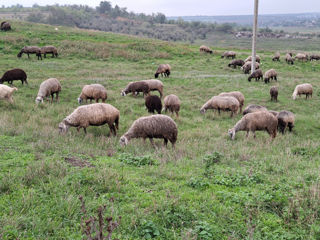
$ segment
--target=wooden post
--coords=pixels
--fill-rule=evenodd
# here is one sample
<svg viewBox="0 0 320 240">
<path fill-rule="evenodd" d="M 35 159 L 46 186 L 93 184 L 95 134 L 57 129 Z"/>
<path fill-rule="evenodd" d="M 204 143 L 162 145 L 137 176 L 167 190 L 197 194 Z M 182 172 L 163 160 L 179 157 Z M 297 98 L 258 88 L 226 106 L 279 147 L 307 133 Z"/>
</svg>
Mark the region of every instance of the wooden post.
<svg viewBox="0 0 320 240">
<path fill-rule="evenodd" d="M 252 74 L 255 70 L 256 56 L 256 42 L 257 30 L 258 12 L 258 0 L 254 0 L 254 17 L 253 26 L 252 43 L 252 61 L 251 72 Z"/>
</svg>

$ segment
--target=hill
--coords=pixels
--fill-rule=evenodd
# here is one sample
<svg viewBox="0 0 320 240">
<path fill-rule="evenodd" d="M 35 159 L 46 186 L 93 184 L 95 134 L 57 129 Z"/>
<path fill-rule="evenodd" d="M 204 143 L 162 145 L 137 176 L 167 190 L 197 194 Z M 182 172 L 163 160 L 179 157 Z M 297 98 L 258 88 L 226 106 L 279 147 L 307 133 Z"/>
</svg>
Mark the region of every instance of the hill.
<svg viewBox="0 0 320 240">
<path fill-rule="evenodd" d="M 320 156 L 319 137 L 319 62 L 297 62 L 292 67 L 283 61 L 284 50 L 281 62 L 271 62 L 273 51 L 259 49 L 263 71 L 274 67 L 279 75 L 279 80 L 270 84 L 259 82 L 248 82 L 247 77 L 238 69 L 227 68 L 228 61 L 219 56 L 227 49 L 214 47 L 214 55 L 199 54 L 199 45 L 178 44 L 156 40 L 90 30 L 56 26 L 17 21 L 13 21 L 14 29 L 10 32 L 0 32 L 0 73 L 13 68 L 23 68 L 28 75 L 29 85 L 22 86 L 20 82 L 13 83 L 19 89 L 14 95 L 14 105 L 0 100 L 0 239 L 83 239 L 81 228 L 82 211 L 79 196 L 85 199 L 87 214 L 96 217 L 99 206 L 106 205 L 106 216 L 122 217 L 120 225 L 113 233 L 113 238 L 124 239 L 293 239 L 317 239 L 320 233 L 319 224 L 320 189 L 319 178 L 319 160 Z M 131 81 L 152 78 L 159 63 L 169 63 L 172 67 L 170 78 L 163 78 L 165 96 L 172 93 L 180 97 L 182 104 L 179 118 L 173 117 L 179 127 L 178 140 L 175 149 L 162 147 L 162 141 L 156 140 L 157 149 L 152 148 L 148 141 L 144 142 L 140 139 L 132 140 L 126 148 L 120 148 L 119 139 L 137 118 L 148 115 L 142 96 L 120 96 L 120 91 Z M 215 94 L 239 89 L 246 96 L 245 105 L 256 103 L 277 111 L 285 109 L 293 112 L 297 118 L 293 133 L 279 134 L 272 142 L 266 132 L 257 132 L 257 139 L 250 136 L 247 140 L 244 132 L 238 132 L 234 142 L 229 139 L 227 132 L 241 117 L 241 113 L 230 119 L 229 113 L 218 114 L 211 111 L 202 116 L 198 109 Z M 117 137 L 109 137 L 108 126 L 89 127 L 87 135 L 72 128 L 64 135 L 58 133 L 58 123 L 79 106 L 77 100 L 83 85 L 97 82 L 104 85 L 109 93 L 107 102 L 120 109 L 120 128 Z M 36 105 L 35 100 L 40 83 L 50 77 L 57 77 L 63 85 L 59 103 Z M 23 45 L 56 45 L 59 52 L 59 58 L 48 58 L 38 62 L 34 56 L 18 59 L 16 55 Z M 313 99 L 308 100 L 300 99 L 293 101 L 291 97 L 295 84 L 310 82 L 314 87 Z M 269 91 L 271 84 L 279 87 L 279 102 L 270 102 Z M 242 60 L 249 55 L 249 49 L 233 47 Z"/>
</svg>

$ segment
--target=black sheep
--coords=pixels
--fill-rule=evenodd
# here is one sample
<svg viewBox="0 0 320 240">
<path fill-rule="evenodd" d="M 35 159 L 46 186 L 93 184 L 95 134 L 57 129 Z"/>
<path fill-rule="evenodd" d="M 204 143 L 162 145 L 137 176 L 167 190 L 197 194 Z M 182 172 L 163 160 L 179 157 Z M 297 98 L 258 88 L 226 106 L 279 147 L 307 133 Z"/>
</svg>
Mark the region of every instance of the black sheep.
<svg viewBox="0 0 320 240">
<path fill-rule="evenodd" d="M 149 113 L 154 113 L 154 111 L 157 111 L 159 115 L 161 113 L 162 107 L 161 99 L 157 96 L 155 95 L 151 95 L 147 97 L 146 96 L 145 103 L 145 104 L 147 108 Z"/>
<path fill-rule="evenodd" d="M 232 67 L 231 66 L 234 68 L 236 68 L 238 66 L 242 67 L 245 63 L 243 60 L 239 59 L 235 60 L 232 60 L 228 65 L 228 67 Z"/>
<path fill-rule="evenodd" d="M 127 94 L 131 92 L 133 96 L 140 92 L 143 92 L 143 95 L 149 95 L 150 91 L 149 85 L 146 83 L 142 81 L 138 81 L 136 82 L 130 82 L 126 87 L 121 93 L 122 96 L 126 96 Z"/>
<path fill-rule="evenodd" d="M 260 78 L 263 79 L 263 74 L 261 70 L 259 69 L 257 70 L 256 70 L 248 77 L 248 81 L 251 82 L 251 79 L 255 78 L 256 81 L 260 80 Z"/>
<path fill-rule="evenodd" d="M 4 22 L 1 23 L 1 30 L 3 31 L 7 31 L 11 30 L 11 26 L 9 22 L 4 21 Z"/>
<path fill-rule="evenodd" d="M 28 85 L 27 79 L 27 75 L 24 70 L 20 69 L 16 68 L 18 69 L 13 69 L 6 72 L 4 74 L 0 80 L 0 83 L 7 82 L 10 84 L 14 83 L 13 82 L 13 80 L 21 80 L 21 81 L 23 85 L 25 81 Z"/>
</svg>

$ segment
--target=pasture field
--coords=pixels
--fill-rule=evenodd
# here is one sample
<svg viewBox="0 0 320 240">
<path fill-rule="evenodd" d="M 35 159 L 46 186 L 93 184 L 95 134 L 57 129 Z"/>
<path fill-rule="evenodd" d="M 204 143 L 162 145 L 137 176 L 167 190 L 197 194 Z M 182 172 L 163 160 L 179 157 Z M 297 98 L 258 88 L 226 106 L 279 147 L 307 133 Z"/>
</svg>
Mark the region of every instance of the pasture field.
<svg viewBox="0 0 320 240">
<path fill-rule="evenodd" d="M 292 66 L 283 62 L 272 62 L 271 58 L 277 45 L 273 44 L 272 50 L 257 50 L 262 59 L 261 68 L 265 71 L 271 68 L 277 69 L 279 80 L 267 85 L 261 82 L 247 82 L 247 76 L 238 69 L 227 68 L 229 60 L 221 59 L 220 55 L 225 49 L 213 47 L 215 54 L 211 55 L 200 54 L 196 45 L 177 44 L 116 34 L 61 27 L 56 31 L 53 26 L 12 21 L 13 31 L 0 33 L 0 74 L 12 68 L 23 68 L 28 75 L 29 86 L 17 81 L 13 84 L 19 89 L 14 95 L 14 105 L 0 100 L 0 239 L 83 239 L 80 226 L 82 214 L 79 196 L 83 196 L 89 216 L 97 216 L 98 207 L 106 204 L 106 216 L 122 217 L 120 227 L 113 232 L 113 238 L 129 239 L 320 239 L 320 162 L 319 83 L 320 62 L 297 62 Z M 147 140 L 145 145 L 141 139 L 133 140 L 124 149 L 119 146 L 119 137 L 125 133 L 135 119 L 147 115 L 143 97 L 120 96 L 120 91 L 131 81 L 152 78 L 160 63 L 169 63 L 172 67 L 171 78 L 162 78 L 165 95 L 176 94 L 182 101 L 180 118 L 173 117 L 179 127 L 178 140 L 175 149 L 162 147 L 163 140 L 155 140 L 157 146 L 155 150 Z M 246 96 L 245 106 L 251 103 L 261 104 L 272 110 L 290 110 L 296 115 L 296 122 L 293 133 L 280 134 L 272 141 L 267 133 L 258 131 L 256 140 L 251 136 L 246 140 L 244 131 L 237 133 L 235 141 L 229 139 L 227 132 L 242 116 L 229 117 L 230 113 L 224 113 L 220 116 L 209 110 L 204 116 L 199 113 L 200 108 L 209 98 L 221 92 L 239 90 Z M 108 126 L 89 127 L 87 135 L 72 128 L 64 136 L 58 133 L 58 123 L 78 106 L 77 99 L 84 84 L 102 83 L 108 91 L 108 102 L 120 110 L 120 128 L 117 137 L 109 137 Z M 40 83 L 51 77 L 57 77 L 63 85 L 59 103 L 36 105 L 35 100 Z M 20 60 L 15 56 L 24 45 L 57 45 L 60 54 L 58 58 L 49 57 L 39 62 L 34 55 L 29 59 L 24 55 Z M 293 101 L 291 97 L 295 85 L 310 82 L 314 87 L 314 97 L 308 101 L 303 98 Z M 279 87 L 278 103 L 270 102 L 269 89 L 273 84 Z M 234 49 L 243 60 L 251 53 L 244 47 Z"/>
</svg>

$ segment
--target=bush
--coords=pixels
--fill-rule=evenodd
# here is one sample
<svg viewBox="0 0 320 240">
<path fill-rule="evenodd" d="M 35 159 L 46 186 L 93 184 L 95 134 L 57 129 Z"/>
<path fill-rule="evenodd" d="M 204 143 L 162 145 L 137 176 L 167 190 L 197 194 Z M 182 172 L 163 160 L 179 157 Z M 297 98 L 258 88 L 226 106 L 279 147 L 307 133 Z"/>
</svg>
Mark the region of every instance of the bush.
<svg viewBox="0 0 320 240">
<path fill-rule="evenodd" d="M 119 160 L 124 163 L 130 165 L 136 166 L 138 167 L 146 165 L 157 165 L 156 160 L 154 160 L 151 156 L 147 155 L 143 156 L 134 156 L 130 154 L 124 153 L 120 155 Z"/>
</svg>

